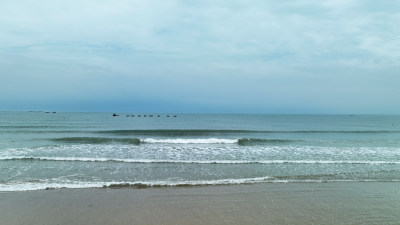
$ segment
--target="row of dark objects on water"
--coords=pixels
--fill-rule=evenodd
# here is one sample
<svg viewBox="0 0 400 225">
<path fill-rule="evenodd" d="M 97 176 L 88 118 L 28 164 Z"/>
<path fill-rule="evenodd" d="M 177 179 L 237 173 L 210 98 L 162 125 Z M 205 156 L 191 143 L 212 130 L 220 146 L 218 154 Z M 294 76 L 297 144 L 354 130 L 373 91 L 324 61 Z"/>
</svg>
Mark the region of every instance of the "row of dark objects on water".
<svg viewBox="0 0 400 225">
<path fill-rule="evenodd" d="M 134 117 L 138 116 L 136 117 L 141 117 L 142 115 L 126 115 L 126 117 Z M 156 117 L 154 116 L 150 114 L 151 115 L 144 115 L 142 116 L 144 117 L 148 117 L 146 116 L 151 117 Z M 113 116 L 115 117 L 119 116 L 118 114 L 114 113 Z M 174 115 L 170 117 L 172 117 L 177 117 L 177 115 Z M 169 117 L 171 116 L 169 115 L 166 115 L 166 117 Z M 158 117 L 162 117 L 159 115 L 155 116 Z"/>
<path fill-rule="evenodd" d="M 126 115 L 126 117 L 133 117 L 138 116 L 136 117 L 141 117 L 142 115 L 130 115 Z M 153 117 L 153 115 L 151 114 L 149 115 L 143 115 L 143 116 L 143 117 L 147 117 L 147 116 L 149 117 Z M 177 117 L 177 115 L 169 116 L 171 115 L 166 115 L 166 117 Z M 45 113 L 51 113 L 55 114 L 57 112 L 50 112 L 46 111 Z M 119 116 L 118 114 L 114 113 L 113 116 L 115 117 Z M 159 115 L 155 116 L 158 117 L 162 117 Z M 32 112 L 34 111 L 29 111 Z"/>
</svg>

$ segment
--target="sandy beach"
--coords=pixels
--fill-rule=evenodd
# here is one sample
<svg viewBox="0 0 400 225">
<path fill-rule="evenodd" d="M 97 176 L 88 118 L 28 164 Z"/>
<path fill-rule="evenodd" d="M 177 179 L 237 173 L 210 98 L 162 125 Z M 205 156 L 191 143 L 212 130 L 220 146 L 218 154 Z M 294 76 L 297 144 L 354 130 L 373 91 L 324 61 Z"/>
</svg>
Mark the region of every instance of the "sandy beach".
<svg viewBox="0 0 400 225">
<path fill-rule="evenodd" d="M 400 220 L 400 189 L 397 183 L 370 182 L 353 183 L 339 182 L 335 183 L 261 184 L 193 187 L 132 189 L 128 188 L 116 189 L 65 189 L 37 191 L 0 193 L 0 224 L 8 225 L 67 224 L 116 224 L 120 225 L 127 224 L 398 224 Z"/>
</svg>

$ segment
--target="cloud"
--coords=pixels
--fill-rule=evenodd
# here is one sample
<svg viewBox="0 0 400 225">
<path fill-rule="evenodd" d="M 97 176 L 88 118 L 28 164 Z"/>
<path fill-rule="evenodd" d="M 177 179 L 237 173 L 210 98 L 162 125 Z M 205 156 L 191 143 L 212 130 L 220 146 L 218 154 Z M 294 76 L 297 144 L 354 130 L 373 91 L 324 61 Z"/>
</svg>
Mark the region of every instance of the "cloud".
<svg viewBox="0 0 400 225">
<path fill-rule="evenodd" d="M 161 108 L 174 102 L 177 109 L 199 109 L 201 104 L 205 111 L 220 107 L 219 111 L 238 109 L 245 105 L 254 111 L 269 112 L 270 106 L 288 110 L 296 108 L 316 110 L 322 105 L 321 111 L 346 111 L 350 107 L 352 111 L 373 111 L 373 105 L 381 104 L 380 99 L 385 99 L 387 107 L 392 112 L 400 110 L 393 106 L 397 101 L 389 97 L 399 93 L 389 85 L 400 82 L 395 74 L 399 67 L 400 30 L 397 22 L 400 18 L 398 1 L 342 0 L 330 1 L 302 0 L 280 2 L 274 1 L 243 0 L 225 1 L 134 0 L 102 1 L 87 0 L 77 1 L 42 1 L 22 0 L 18 1 L 4 0 L 0 9 L 0 95 L 13 96 L 22 104 L 24 96 L 28 95 L 30 100 L 95 101 L 99 100 L 142 102 L 146 99 L 157 102 Z M 372 100 L 357 108 L 355 103 L 360 102 L 368 95 Z M 383 75 L 390 82 L 378 82 Z M 374 89 L 374 96 L 367 93 Z M 21 87 L 24 93 L 15 88 Z"/>
<path fill-rule="evenodd" d="M 325 1 L 321 4 L 317 1 L 293 1 L 293 3 L 278 3 L 271 1 L 234 1 L 230 3 L 208 1 L 191 4 L 184 1 L 118 1 L 111 3 L 104 1 L 46 1 L 42 4 L 36 4 L 32 1 L 6 4 L 2 12 L 6 37 L 2 43 L 3 48 L 17 48 L 25 45 L 40 46 L 49 48 L 60 47 L 93 51 L 103 49 L 107 56 L 107 45 L 125 46 L 125 53 L 136 50 L 164 54 L 168 53 L 196 59 L 210 57 L 214 60 L 231 56 L 244 59 L 249 55 L 249 60 L 263 59 L 262 55 L 286 55 L 296 59 L 307 58 L 311 60 L 332 52 L 339 58 L 345 55 L 354 54 L 357 58 L 372 35 L 377 39 L 392 40 L 393 45 L 397 44 L 398 31 L 395 27 L 395 22 L 399 15 L 390 14 L 384 15 L 362 9 L 362 1 Z M 378 56 L 392 58 L 393 54 L 381 54 Z M 359 13 L 352 15 L 350 8 Z"/>
</svg>

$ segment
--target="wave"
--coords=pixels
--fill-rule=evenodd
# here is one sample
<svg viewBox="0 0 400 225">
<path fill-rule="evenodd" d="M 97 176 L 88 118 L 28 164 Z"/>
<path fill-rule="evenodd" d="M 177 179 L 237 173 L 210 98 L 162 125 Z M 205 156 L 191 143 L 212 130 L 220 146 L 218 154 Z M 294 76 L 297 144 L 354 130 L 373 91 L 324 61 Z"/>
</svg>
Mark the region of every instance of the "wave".
<svg viewBox="0 0 400 225">
<path fill-rule="evenodd" d="M 240 145 L 251 145 L 264 144 L 268 144 L 268 143 L 272 144 L 287 143 L 295 142 L 299 142 L 299 140 L 281 139 L 267 139 L 249 138 L 241 138 L 237 140 L 237 143 Z"/>
<path fill-rule="evenodd" d="M 114 143 L 132 144 L 137 145 L 141 143 L 141 140 L 137 138 L 112 138 L 94 137 L 66 137 L 62 138 L 57 138 L 49 139 L 56 142 L 72 143 L 85 144 L 93 144 Z"/>
<path fill-rule="evenodd" d="M 197 180 L 175 181 L 147 181 L 125 182 L 72 182 L 58 183 L 42 181 L 32 182 L 18 182 L 0 183 L 0 192 L 8 192 L 31 191 L 40 190 L 63 189 L 76 189 L 99 188 L 109 188 L 113 189 L 128 188 L 142 189 L 143 188 L 160 188 L 183 187 L 209 186 L 255 184 L 264 183 L 321 183 L 344 182 L 400 182 L 400 179 L 293 179 L 264 176 L 266 177 L 242 178 L 209 180 Z"/>
<path fill-rule="evenodd" d="M 67 137 L 63 138 L 54 138 L 50 140 L 57 142 L 71 143 L 84 144 L 96 144 L 113 143 L 132 144 L 137 145 L 146 143 L 151 144 L 159 143 L 178 144 L 229 144 L 238 143 L 237 139 L 221 139 L 217 138 L 197 139 L 157 139 L 147 138 L 143 139 L 135 138 L 116 138 L 94 137 Z"/>
<path fill-rule="evenodd" d="M 37 190 L 63 189 L 62 188 L 68 189 L 99 188 L 133 188 L 162 187 L 185 187 L 196 186 L 219 185 L 248 184 L 259 183 L 263 182 L 271 178 L 269 177 L 258 177 L 254 178 L 225 179 L 214 180 L 182 181 L 148 181 L 126 182 L 81 182 L 59 183 L 36 182 L 14 183 L 6 183 L 0 184 L 0 192 L 30 191 Z"/>
<path fill-rule="evenodd" d="M 197 139 L 155 139 L 147 138 L 142 140 L 142 143 L 160 143 L 179 144 L 233 144 L 238 142 L 238 140 L 236 139 L 221 139 L 217 138 Z"/>
<path fill-rule="evenodd" d="M 65 137 L 63 138 L 56 138 L 50 139 L 51 141 L 68 143 L 85 144 L 102 144 L 113 143 L 132 144 L 137 145 L 146 143 L 151 144 L 161 143 L 170 144 L 236 144 L 245 146 L 247 145 L 268 144 L 274 144 L 296 142 L 300 140 L 280 139 L 269 139 L 247 138 L 234 139 L 222 138 L 185 138 L 163 139 L 159 139 L 147 138 L 143 139 L 135 138 L 118 138 L 96 137 Z"/>
<path fill-rule="evenodd" d="M 352 161 L 336 160 L 338 161 L 330 160 L 261 160 L 257 161 L 241 160 L 165 160 L 143 159 L 133 159 L 111 158 L 101 158 L 79 157 L 41 157 L 19 156 L 11 156 L 9 157 L 0 157 L 0 161 L 19 161 L 17 160 L 25 161 L 55 161 L 88 162 L 107 162 L 130 163 L 149 163 L 180 164 L 356 164 L 379 165 L 400 165 L 400 161 Z"/>
<path fill-rule="evenodd" d="M 286 143 L 295 142 L 299 140 L 279 139 L 263 139 L 251 138 L 229 139 L 214 138 L 200 139 L 155 139 L 147 138 L 142 140 L 142 143 L 161 143 L 182 144 L 231 144 L 248 145 L 266 144 L 269 143 L 273 144 L 282 143 Z"/>
</svg>

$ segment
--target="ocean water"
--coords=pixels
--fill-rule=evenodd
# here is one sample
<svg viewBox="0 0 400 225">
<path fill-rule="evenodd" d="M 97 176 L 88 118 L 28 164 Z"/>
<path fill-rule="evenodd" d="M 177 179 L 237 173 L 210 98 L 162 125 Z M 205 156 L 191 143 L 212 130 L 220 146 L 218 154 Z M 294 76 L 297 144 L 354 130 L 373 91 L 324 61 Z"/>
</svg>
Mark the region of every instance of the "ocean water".
<svg viewBox="0 0 400 225">
<path fill-rule="evenodd" d="M 158 187 L 270 183 L 366 182 L 400 182 L 400 116 L 390 115 L 251 115 L 199 114 L 147 114 L 121 113 L 117 118 L 108 113 L 90 113 L 0 112 L 0 191 L 22 191 L 58 188 L 145 187 Z"/>
</svg>

